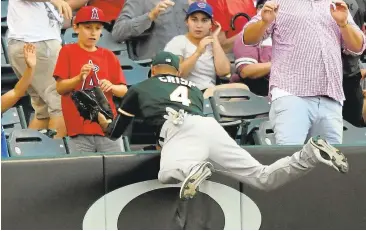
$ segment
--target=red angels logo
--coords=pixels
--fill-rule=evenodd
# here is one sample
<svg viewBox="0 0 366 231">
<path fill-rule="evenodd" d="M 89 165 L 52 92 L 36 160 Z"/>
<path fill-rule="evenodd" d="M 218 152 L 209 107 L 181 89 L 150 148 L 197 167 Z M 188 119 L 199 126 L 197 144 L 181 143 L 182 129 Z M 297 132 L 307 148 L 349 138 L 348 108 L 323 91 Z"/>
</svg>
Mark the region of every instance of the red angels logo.
<svg viewBox="0 0 366 231">
<path fill-rule="evenodd" d="M 86 78 L 85 83 L 86 83 L 85 87 L 86 89 L 96 87 L 94 86 L 99 86 L 99 79 L 97 73 L 99 72 L 100 68 L 98 65 L 94 64 L 93 63 L 90 59 L 88 63 L 93 65 L 93 68 L 91 74 Z"/>
<path fill-rule="evenodd" d="M 92 8 L 92 13 L 91 18 L 92 20 L 99 19 L 98 11 L 97 8 Z"/>
</svg>

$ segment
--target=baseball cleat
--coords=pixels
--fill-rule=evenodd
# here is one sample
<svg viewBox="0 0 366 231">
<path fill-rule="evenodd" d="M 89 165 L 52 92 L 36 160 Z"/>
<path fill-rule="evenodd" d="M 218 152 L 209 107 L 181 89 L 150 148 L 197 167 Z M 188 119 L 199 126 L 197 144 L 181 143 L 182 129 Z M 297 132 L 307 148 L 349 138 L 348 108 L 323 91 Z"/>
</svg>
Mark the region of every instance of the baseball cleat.
<svg viewBox="0 0 366 231">
<path fill-rule="evenodd" d="M 349 169 L 349 166 L 346 158 L 343 153 L 342 153 L 337 149 L 329 144 L 323 139 L 319 136 L 315 137 L 310 138 L 310 139 L 306 145 L 311 145 L 313 148 L 313 152 L 318 160 L 323 163 L 335 169 L 339 172 L 343 173 L 347 173 Z"/>
<path fill-rule="evenodd" d="M 213 169 L 213 165 L 211 163 L 207 162 L 203 162 L 193 168 L 188 176 L 183 182 L 180 191 L 180 196 L 179 194 L 180 199 L 191 199 L 194 197 L 198 190 L 200 184 L 205 180 L 209 178 L 212 174 Z"/>
</svg>

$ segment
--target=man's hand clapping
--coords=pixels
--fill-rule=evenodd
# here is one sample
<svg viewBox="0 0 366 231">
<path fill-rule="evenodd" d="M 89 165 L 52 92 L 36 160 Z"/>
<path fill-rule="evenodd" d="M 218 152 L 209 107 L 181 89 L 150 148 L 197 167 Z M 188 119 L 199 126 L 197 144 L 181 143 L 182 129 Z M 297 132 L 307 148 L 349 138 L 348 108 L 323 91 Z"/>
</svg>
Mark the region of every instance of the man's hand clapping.
<svg viewBox="0 0 366 231">
<path fill-rule="evenodd" d="M 166 11 L 168 7 L 174 6 L 176 4 L 173 1 L 169 0 L 162 0 L 155 6 L 156 7 L 152 9 L 148 15 L 151 21 L 155 21 L 162 12 Z"/>
</svg>

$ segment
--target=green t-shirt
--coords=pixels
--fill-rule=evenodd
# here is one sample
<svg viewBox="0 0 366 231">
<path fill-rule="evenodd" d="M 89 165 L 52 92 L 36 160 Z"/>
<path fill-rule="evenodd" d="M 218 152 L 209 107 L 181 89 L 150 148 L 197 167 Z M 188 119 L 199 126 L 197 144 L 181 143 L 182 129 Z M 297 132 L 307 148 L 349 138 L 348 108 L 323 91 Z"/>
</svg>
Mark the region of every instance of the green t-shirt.
<svg viewBox="0 0 366 231">
<path fill-rule="evenodd" d="M 146 80 L 131 87 L 126 94 L 120 108 L 124 111 L 133 114 L 137 117 L 142 118 L 148 125 L 161 126 L 166 120 L 162 117 L 167 114 L 166 107 L 170 107 L 178 111 L 180 109 L 184 109 L 187 113 L 197 115 L 203 115 L 203 96 L 201 91 L 196 87 L 194 83 L 183 78 L 169 75 L 158 75 Z"/>
</svg>

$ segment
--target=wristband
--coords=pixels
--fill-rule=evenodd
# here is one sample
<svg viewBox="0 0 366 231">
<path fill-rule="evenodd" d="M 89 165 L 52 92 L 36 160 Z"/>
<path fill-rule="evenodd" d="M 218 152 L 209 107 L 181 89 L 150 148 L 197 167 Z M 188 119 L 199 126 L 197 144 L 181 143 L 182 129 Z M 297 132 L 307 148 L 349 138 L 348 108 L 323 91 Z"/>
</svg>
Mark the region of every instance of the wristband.
<svg viewBox="0 0 366 231">
<path fill-rule="evenodd" d="M 348 25 L 348 21 L 343 25 L 336 24 L 339 26 L 337 27 L 344 28 Z"/>
</svg>

